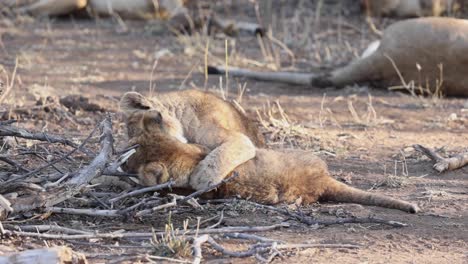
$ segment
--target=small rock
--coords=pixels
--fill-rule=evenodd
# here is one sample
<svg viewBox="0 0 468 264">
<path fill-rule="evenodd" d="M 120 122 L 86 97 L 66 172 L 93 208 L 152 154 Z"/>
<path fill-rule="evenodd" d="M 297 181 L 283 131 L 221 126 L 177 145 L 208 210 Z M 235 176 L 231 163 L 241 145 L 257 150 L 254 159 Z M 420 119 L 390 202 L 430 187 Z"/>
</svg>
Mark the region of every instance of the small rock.
<svg viewBox="0 0 468 264">
<path fill-rule="evenodd" d="M 454 121 L 458 119 L 458 117 L 456 113 L 451 113 L 449 116 L 448 120 L 450 121 Z"/>
</svg>

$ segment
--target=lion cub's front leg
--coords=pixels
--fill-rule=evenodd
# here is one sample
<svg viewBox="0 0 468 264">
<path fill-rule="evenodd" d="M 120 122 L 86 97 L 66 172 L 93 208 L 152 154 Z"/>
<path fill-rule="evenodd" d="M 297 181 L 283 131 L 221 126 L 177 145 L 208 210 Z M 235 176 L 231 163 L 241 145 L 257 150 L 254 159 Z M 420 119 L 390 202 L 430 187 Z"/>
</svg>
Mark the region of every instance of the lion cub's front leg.
<svg viewBox="0 0 468 264">
<path fill-rule="evenodd" d="M 138 172 L 140 183 L 145 186 L 150 186 L 160 184 L 169 181 L 169 174 L 165 165 L 161 163 L 157 162 L 150 162 L 150 163 L 143 165 L 139 168 L 139 174 Z"/>
<path fill-rule="evenodd" d="M 190 176 L 190 186 L 196 190 L 204 189 L 210 185 L 219 183 L 231 172 L 238 166 L 247 161 L 255 157 L 255 147 L 251 140 L 248 137 L 241 133 L 234 132 L 230 132 L 228 136 L 226 136 L 220 145 L 212 150 L 197 166 Z M 213 138 L 206 137 L 204 140 L 212 140 Z M 204 144 L 203 139 L 199 144 Z"/>
</svg>

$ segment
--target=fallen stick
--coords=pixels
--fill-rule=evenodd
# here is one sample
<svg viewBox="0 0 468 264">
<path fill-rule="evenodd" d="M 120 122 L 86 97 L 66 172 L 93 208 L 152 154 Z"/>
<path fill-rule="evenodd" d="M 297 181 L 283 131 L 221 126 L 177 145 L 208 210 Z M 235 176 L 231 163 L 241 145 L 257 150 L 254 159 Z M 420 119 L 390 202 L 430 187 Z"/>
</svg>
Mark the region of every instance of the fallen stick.
<svg viewBox="0 0 468 264">
<path fill-rule="evenodd" d="M 193 263 L 200 263 L 202 256 L 202 252 L 201 247 L 203 243 L 207 243 L 211 245 L 213 249 L 225 255 L 232 257 L 238 258 L 242 258 L 249 257 L 269 252 L 273 250 L 289 249 L 300 248 L 339 248 L 356 249 L 361 247 L 359 245 L 347 244 L 279 244 L 279 246 L 277 242 L 273 242 L 264 244 L 255 244 L 251 246 L 248 250 L 242 251 L 231 251 L 226 249 L 214 240 L 211 236 L 207 235 L 203 235 L 195 239 L 193 243 L 194 259 Z"/>
<path fill-rule="evenodd" d="M 319 220 L 296 213 L 285 209 L 277 208 L 273 206 L 266 205 L 260 204 L 250 201 L 244 201 L 254 206 L 280 213 L 287 216 L 292 217 L 298 221 L 305 224 L 310 225 L 319 225 L 328 226 L 337 224 L 358 223 L 374 223 L 383 224 L 398 228 L 407 226 L 407 224 L 402 222 L 387 220 L 371 217 L 361 218 L 357 217 L 347 218 L 339 218 L 332 220 Z"/>
<path fill-rule="evenodd" d="M 152 255 L 148 255 L 145 257 L 151 260 L 164 261 L 179 263 L 191 263 L 193 262 L 182 260 L 172 258 L 157 256 Z"/>
<path fill-rule="evenodd" d="M 69 228 L 56 225 L 17 225 L 5 224 L 5 227 L 7 227 L 7 229 L 13 229 L 17 231 L 39 232 L 49 232 L 47 231 L 55 232 L 59 232 L 67 234 L 93 234 L 93 232 L 84 231 L 76 229 Z"/>
<path fill-rule="evenodd" d="M 168 188 L 170 188 L 175 182 L 171 180 L 170 181 L 163 184 L 147 187 L 143 188 L 133 191 L 123 194 L 114 198 L 110 199 L 109 200 L 110 203 L 114 203 L 120 200 L 125 198 L 142 194 L 147 192 L 151 192 L 160 190 Z"/>
<path fill-rule="evenodd" d="M 56 234 L 46 233 L 46 234 L 34 232 L 26 232 L 11 230 L 5 230 L 5 235 L 13 235 L 25 237 L 34 237 L 46 239 L 62 239 L 66 240 L 77 239 L 108 238 L 151 238 L 154 236 L 159 237 L 157 238 L 163 237 L 168 234 L 165 232 L 138 232 L 116 233 L 107 233 L 85 234 L 77 234 L 73 235 L 63 234 Z M 213 229 L 206 229 L 192 230 L 184 233 L 184 235 L 209 234 L 239 233 L 242 232 L 263 232 L 270 231 L 285 227 L 286 229 L 290 225 L 286 223 L 281 223 L 268 226 L 249 226 L 229 227 Z"/>
<path fill-rule="evenodd" d="M 18 121 L 14 119 L 9 119 L 11 120 L 1 121 L 0 122 L 0 126 L 4 126 L 13 124 L 14 123 Z"/>
<path fill-rule="evenodd" d="M 440 155 L 434 151 L 419 144 L 416 144 L 412 147 L 416 150 L 422 153 L 431 159 L 434 163 L 433 168 L 440 173 L 445 171 L 449 171 L 453 170 L 458 169 L 467 165 L 468 163 L 468 152 L 457 155 L 449 158 L 445 158 Z"/>
<path fill-rule="evenodd" d="M 22 166 L 22 165 L 13 160 L 10 159 L 4 155 L 0 155 L 0 161 L 2 161 L 14 167 L 15 167 L 16 171 L 26 172 L 27 173 L 31 171 L 23 167 Z"/>
<path fill-rule="evenodd" d="M 264 243 L 273 242 L 275 242 L 275 240 L 259 236 L 251 234 L 237 233 L 230 233 L 223 236 L 234 239 L 242 239 L 251 240 Z M 282 241 L 278 241 L 276 242 L 280 242 Z"/>
<path fill-rule="evenodd" d="M 50 190 L 46 193 L 39 193 L 33 196 L 22 197 L 11 203 L 15 213 L 27 211 L 42 207 L 51 207 L 68 199 L 79 193 L 86 184 L 95 177 L 101 175 L 105 168 L 110 158 L 113 149 L 112 124 L 110 116 L 107 116 L 101 124 L 102 135 L 100 139 L 101 149 L 98 155 L 92 160 L 90 164 L 84 167 L 66 183 L 57 188 Z"/>
<path fill-rule="evenodd" d="M 113 150 L 112 122 L 110 116 L 107 116 L 102 123 L 101 126 L 102 133 L 100 139 L 101 149 L 99 153 L 88 166 L 84 167 L 75 177 L 71 178 L 67 185 L 70 187 L 80 187 L 86 184 L 92 180 L 95 177 L 102 174 L 111 155 Z"/>
<path fill-rule="evenodd" d="M 195 264 L 200 264 L 202 259 L 202 251 L 201 246 L 206 242 L 207 242 L 210 237 L 207 235 L 202 235 L 202 236 L 195 238 L 192 245 L 193 251 L 194 259 L 192 263 Z"/>
<path fill-rule="evenodd" d="M 72 263 L 72 257 L 73 253 L 71 249 L 67 247 L 52 247 L 54 248 L 34 249 L 15 253 L 8 256 L 0 256 L 0 264 L 17 264 L 40 263 Z"/>
<path fill-rule="evenodd" d="M 36 169 L 18 177 L 16 177 L 5 182 L 5 184 L 22 179 L 35 174 L 46 168 L 66 159 L 76 152 L 76 151 L 81 150 L 84 146 L 91 138 L 99 126 L 95 126 L 95 127 L 85 140 L 79 145 L 77 146 L 71 151 L 66 154 L 60 158 L 50 162 Z"/>
<path fill-rule="evenodd" d="M 157 211 L 165 209 L 170 207 L 174 207 L 177 206 L 177 202 L 175 197 L 172 198 L 174 199 L 170 202 L 165 204 L 159 205 L 150 209 L 143 210 L 136 213 L 135 215 L 136 217 L 140 217 L 144 216 L 149 215 Z"/>
<path fill-rule="evenodd" d="M 54 213 L 68 214 L 81 215 L 93 216 L 108 217 L 121 217 L 124 215 L 120 214 L 120 210 L 109 210 L 89 209 L 83 209 L 67 208 L 53 207 L 49 207 L 51 208 L 47 208 L 47 211 Z"/>
<path fill-rule="evenodd" d="M 181 199 L 180 198 L 180 202 L 185 202 L 191 199 L 199 196 L 203 194 L 213 190 L 226 183 L 234 179 L 240 175 L 235 171 L 234 171 L 231 176 L 227 178 L 216 184 L 211 185 L 207 187 L 206 188 L 195 192 Z"/>
<path fill-rule="evenodd" d="M 21 128 L 16 128 L 9 125 L 5 126 L 1 125 L 0 128 L 0 137 L 9 136 L 18 137 L 28 139 L 43 141 L 51 143 L 59 143 L 70 146 L 76 148 L 77 144 L 73 143 L 71 140 L 63 138 L 59 136 L 50 134 L 43 132 L 31 132 Z M 88 151 L 85 151 L 85 154 L 89 154 Z"/>
</svg>

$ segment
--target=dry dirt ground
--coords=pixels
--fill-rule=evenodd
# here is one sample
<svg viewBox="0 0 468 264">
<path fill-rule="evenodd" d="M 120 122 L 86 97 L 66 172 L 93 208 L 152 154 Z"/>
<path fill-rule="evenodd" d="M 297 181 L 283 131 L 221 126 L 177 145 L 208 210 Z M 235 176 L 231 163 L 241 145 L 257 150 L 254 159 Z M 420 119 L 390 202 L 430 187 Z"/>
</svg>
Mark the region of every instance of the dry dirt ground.
<svg viewBox="0 0 468 264">
<path fill-rule="evenodd" d="M 57 98 L 72 94 L 82 95 L 99 104 L 105 111 L 118 112 L 117 102 L 125 91 L 135 90 L 148 94 L 153 85 L 154 93 L 194 87 L 224 93 L 230 99 L 237 99 L 250 116 L 257 118 L 257 109 L 266 124 L 262 128 L 272 148 L 291 147 L 309 149 L 326 160 L 334 176 L 352 185 L 417 203 L 423 208 L 423 212 L 413 215 L 394 210 L 347 204 L 323 204 L 302 208 L 303 212 L 324 220 L 347 216 L 372 216 L 408 223 L 406 228 L 392 228 L 377 224 L 350 224 L 325 227 L 313 227 L 297 224 L 293 227 L 259 234 L 263 236 L 293 243 L 352 243 L 360 245 L 360 249 L 311 249 L 286 251 L 282 258 L 276 258 L 272 263 L 468 263 L 468 167 L 441 174 L 434 172 L 431 162 L 410 147 L 416 143 L 432 147 L 444 147 L 447 155 L 468 150 L 468 100 L 453 98 L 422 98 L 403 93 L 386 91 L 385 87 L 352 86 L 343 89 L 302 87 L 229 78 L 227 83 L 218 76 L 211 76 L 205 81 L 203 71 L 206 37 L 195 35 L 178 37 L 160 28 L 157 23 L 126 21 L 127 30 L 112 19 L 89 20 L 65 17 L 58 19 L 12 19 L 10 26 L 2 26 L 0 61 L 10 73 L 18 57 L 18 78 L 13 92 L 1 109 L 2 120 L 9 117 L 19 119 L 19 126 L 83 139 L 104 116 L 103 112 L 72 111 L 64 107 L 59 111 L 35 104 L 39 100 L 48 105 L 47 97 Z M 306 8 L 292 9 L 297 3 L 293 1 L 279 9 L 275 22 L 275 36 L 290 47 L 296 59 L 293 65 L 286 51 L 276 47 L 283 69 L 308 70 L 341 65 L 356 57 L 375 36 L 370 33 L 367 25 L 354 6 L 348 7 L 349 1 L 332 1 L 324 7 L 319 26 L 300 26 L 316 20 L 313 0 L 309 17 Z M 102 240 L 80 241 L 46 240 L 14 237 L 0 241 L 3 246 L 21 250 L 49 245 L 67 245 L 80 252 L 86 253 L 91 263 L 107 262 L 120 256 L 134 255 L 145 251 L 140 245 L 149 241 Z M 207 220 L 225 210 L 225 226 L 268 225 L 288 220 L 283 216 L 238 203 L 213 206 L 206 210 L 176 210 L 172 215 L 175 228 L 181 228 L 183 219 L 190 219 L 190 224 L 195 224 L 197 216 Z M 53 215 L 43 220 L 31 220 L 26 223 L 53 223 L 85 229 L 91 227 L 109 231 L 124 229 L 144 231 L 163 230 L 169 213 L 165 212 L 151 220 L 141 221 Z M 231 64 L 252 67 L 274 65 L 262 52 L 256 37 L 243 36 L 227 41 Z M 225 37 L 219 34 L 210 39 L 208 60 L 212 63 L 224 62 Z M 226 258 L 208 251 L 204 253 L 208 263 L 256 263 L 256 258 L 238 259 Z M 254 15 L 253 8 L 235 5 L 218 8 L 229 16 L 241 13 L 250 20 Z M 114 114 L 114 130 L 118 138 L 117 147 L 125 146 L 121 114 Z M 245 242 L 237 240 L 223 241 L 223 245 L 231 249 L 243 249 Z M 17 158 L 26 167 L 34 167 L 34 161 Z M 390 20 L 376 20 L 377 26 L 383 28 Z M 287 117 L 281 117 L 276 102 L 280 104 Z M 245 85 L 246 91 L 238 100 L 239 88 Z M 0 162 L 0 170 L 12 169 Z"/>
</svg>

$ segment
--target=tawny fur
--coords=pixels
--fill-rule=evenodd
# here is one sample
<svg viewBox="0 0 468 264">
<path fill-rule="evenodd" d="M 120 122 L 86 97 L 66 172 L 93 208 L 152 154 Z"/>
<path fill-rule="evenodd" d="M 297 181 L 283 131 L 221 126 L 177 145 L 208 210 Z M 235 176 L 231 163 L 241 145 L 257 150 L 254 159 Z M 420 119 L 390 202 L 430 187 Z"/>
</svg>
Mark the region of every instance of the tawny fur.
<svg viewBox="0 0 468 264">
<path fill-rule="evenodd" d="M 181 142 L 183 137 L 189 142 L 205 146 L 211 151 L 194 169 L 190 184 L 192 188 L 197 190 L 205 188 L 211 183 L 221 182 L 234 168 L 255 156 L 255 147 L 262 147 L 265 141 L 254 124 L 231 104 L 212 94 L 195 90 L 187 90 L 158 94 L 151 98 L 146 98 L 137 92 L 128 92 L 122 98 L 120 104 L 121 110 L 127 115 L 129 137 L 138 132 L 140 126 L 131 125 L 139 122 L 138 117 L 140 113 L 149 110 L 156 110 L 161 113 L 165 124 L 166 132 L 176 136 Z M 128 162 L 131 168 L 134 158 Z"/>
<path fill-rule="evenodd" d="M 396 86 L 401 86 L 402 81 L 391 61 L 392 59 L 406 83 L 415 82 L 415 93 L 421 92 L 418 88 L 429 89 L 431 93 L 435 93 L 437 86 L 442 93 L 449 96 L 455 96 L 468 97 L 468 75 L 465 71 L 468 60 L 468 20 L 450 18 L 430 17 L 405 20 L 393 24 L 384 31 L 382 39 L 377 49 L 369 55 L 352 62 L 346 66 L 332 71 L 324 75 L 311 73 L 307 74 L 276 72 L 257 72 L 240 69 L 229 69 L 230 76 L 236 76 L 254 78 L 259 80 L 283 82 L 297 84 L 317 86 L 334 86 L 339 87 L 357 83 L 374 82 L 383 87 Z M 223 74 L 225 69 L 218 67 L 210 67 L 210 73 L 217 74 Z M 421 93 L 428 94 L 426 90 Z"/>
<path fill-rule="evenodd" d="M 316 156 L 305 151 L 291 150 L 270 150 L 258 148 L 254 158 L 238 166 L 232 170 L 240 173 L 238 177 L 218 189 L 217 195 L 224 197 L 238 195 L 244 198 L 249 198 L 257 202 L 268 204 L 276 204 L 282 202 L 292 203 L 301 198 L 303 204 L 315 203 L 320 200 L 343 202 L 348 202 L 392 208 L 414 213 L 419 210 L 417 206 L 407 202 L 360 190 L 346 185 L 336 180 L 330 176 L 326 163 Z M 137 166 L 141 182 L 146 185 L 152 185 L 166 182 L 171 178 L 176 181 L 175 187 L 191 188 L 191 175 L 198 163 L 204 159 L 208 152 L 204 147 L 198 145 L 183 143 L 165 132 L 163 119 L 157 111 L 147 111 L 139 114 L 141 121 L 134 124 L 143 125 L 139 134 L 134 136 L 130 142 L 141 144 L 133 158 L 138 161 Z"/>
</svg>

